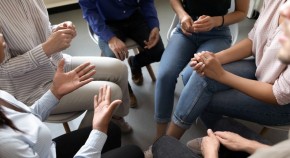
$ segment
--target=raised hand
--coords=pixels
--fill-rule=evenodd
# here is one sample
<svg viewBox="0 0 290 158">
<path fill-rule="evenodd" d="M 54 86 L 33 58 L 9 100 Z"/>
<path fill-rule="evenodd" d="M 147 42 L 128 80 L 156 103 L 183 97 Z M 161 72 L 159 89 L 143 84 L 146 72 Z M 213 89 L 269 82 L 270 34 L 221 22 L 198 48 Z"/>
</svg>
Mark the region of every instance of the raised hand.
<svg viewBox="0 0 290 158">
<path fill-rule="evenodd" d="M 122 101 L 120 100 L 113 100 L 115 101 L 111 102 L 111 90 L 109 86 L 105 85 L 99 89 L 99 93 L 97 97 L 96 95 L 94 98 L 94 113 L 93 124 L 93 129 L 99 130 L 100 131 L 104 133 L 107 133 L 109 123 L 112 117 L 114 111 L 117 107 L 117 106 L 121 104 Z"/>
<path fill-rule="evenodd" d="M 89 62 L 80 65 L 73 70 L 70 71 L 66 73 L 64 71 L 64 66 L 65 62 L 63 58 L 62 60 L 59 61 L 59 62 L 56 73 L 55 73 L 52 86 L 51 85 L 51 90 L 54 95 L 59 99 L 60 99 L 65 95 L 90 82 L 93 80 L 92 76 L 96 73 L 95 66 L 90 64 Z"/>
</svg>

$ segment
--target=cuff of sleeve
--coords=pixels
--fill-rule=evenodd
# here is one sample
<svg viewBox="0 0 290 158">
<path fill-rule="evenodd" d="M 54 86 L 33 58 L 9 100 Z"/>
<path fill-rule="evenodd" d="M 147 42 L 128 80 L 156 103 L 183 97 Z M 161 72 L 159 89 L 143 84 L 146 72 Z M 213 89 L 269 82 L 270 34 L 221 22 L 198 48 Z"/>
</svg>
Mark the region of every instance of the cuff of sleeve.
<svg viewBox="0 0 290 158">
<path fill-rule="evenodd" d="M 30 52 L 30 57 L 35 64 L 38 65 L 44 65 L 49 64 L 49 59 L 44 52 L 42 46 L 42 44 L 40 44 L 31 51 Z"/>
<path fill-rule="evenodd" d="M 48 101 L 53 104 L 55 104 L 55 105 L 59 103 L 58 97 L 57 99 L 55 96 L 51 91 L 52 90 L 49 90 L 43 95 L 44 97 L 50 99 Z"/>
<path fill-rule="evenodd" d="M 90 134 L 85 144 L 87 146 L 89 146 L 95 148 L 100 151 L 101 151 L 106 141 L 107 137 L 108 136 L 104 133 L 100 131 L 93 129 Z"/>
</svg>

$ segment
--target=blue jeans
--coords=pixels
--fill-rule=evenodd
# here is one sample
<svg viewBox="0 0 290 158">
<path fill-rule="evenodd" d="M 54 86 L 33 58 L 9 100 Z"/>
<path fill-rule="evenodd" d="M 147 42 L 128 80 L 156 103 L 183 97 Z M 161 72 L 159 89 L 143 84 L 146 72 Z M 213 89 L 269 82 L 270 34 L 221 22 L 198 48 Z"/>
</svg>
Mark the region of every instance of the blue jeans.
<svg viewBox="0 0 290 158">
<path fill-rule="evenodd" d="M 178 77 L 180 73 L 194 55 L 196 52 L 207 51 L 217 52 L 223 50 L 227 48 L 231 45 L 231 37 L 229 27 L 215 28 L 208 32 L 200 33 L 194 33 L 190 36 L 184 35 L 178 24 L 176 30 L 170 39 L 168 44 L 163 54 L 160 62 L 156 85 L 155 96 L 155 120 L 159 123 L 165 123 L 170 122 L 173 108 L 174 100 L 174 94 L 176 82 Z"/>
<path fill-rule="evenodd" d="M 145 46 L 144 41 L 149 39 L 149 36 L 151 31 L 143 16 L 137 11 L 132 15 L 132 16 L 127 19 L 122 20 L 118 21 L 114 21 L 106 22 L 107 25 L 111 30 L 120 40 L 124 41 L 128 38 L 132 39 L 142 48 Z M 156 45 L 152 48 L 150 49 L 141 49 L 139 54 L 135 55 L 135 56 L 132 61 L 132 65 L 136 66 L 137 67 L 142 67 L 150 64 L 154 62 L 159 62 L 164 51 L 164 46 L 161 37 L 160 38 L 160 39 Z M 99 42 L 98 44 L 102 52 L 103 57 L 104 56 L 116 58 L 115 54 L 113 52 L 109 47 L 107 42 L 99 38 Z"/>
<path fill-rule="evenodd" d="M 213 113 L 217 115 L 223 115 L 253 122 L 265 125 L 283 125 L 290 124 L 290 104 L 282 106 L 268 104 L 253 98 L 237 90 L 213 80 L 206 77 L 202 77 L 194 71 L 187 82 L 185 79 L 185 86 L 182 92 L 174 113 L 173 118 L 173 122 L 177 125 L 184 129 L 188 129 L 196 119 L 198 117 L 202 114 L 205 109 L 207 113 L 208 112 Z M 223 65 L 224 69 L 232 73 L 242 77 L 256 80 L 255 75 L 256 67 L 254 59 L 250 59 L 246 60 L 243 60 Z"/>
</svg>

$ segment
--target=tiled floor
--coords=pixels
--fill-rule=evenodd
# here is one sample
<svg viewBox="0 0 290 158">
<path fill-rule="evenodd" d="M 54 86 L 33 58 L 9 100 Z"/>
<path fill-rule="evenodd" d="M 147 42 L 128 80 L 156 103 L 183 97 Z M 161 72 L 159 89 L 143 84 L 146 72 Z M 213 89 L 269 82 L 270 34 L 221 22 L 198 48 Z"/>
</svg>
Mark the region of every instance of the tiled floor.
<svg viewBox="0 0 290 158">
<path fill-rule="evenodd" d="M 132 83 L 132 87 L 137 97 L 139 105 L 137 109 L 130 109 L 130 112 L 126 119 L 132 126 L 134 131 L 133 133 L 127 135 L 123 135 L 123 144 L 136 144 L 140 146 L 144 150 L 148 148 L 148 146 L 152 144 L 155 132 L 155 126 L 153 118 L 154 106 L 154 90 L 155 84 L 151 80 L 145 68 L 143 70 L 144 78 L 145 78 L 143 86 L 136 86 Z M 77 26 L 78 36 L 74 40 L 71 47 L 64 52 L 66 52 L 74 56 L 90 56 L 88 55 L 96 56 L 100 56 L 100 51 L 98 47 L 90 38 L 88 34 L 87 26 L 86 22 L 82 18 L 82 14 L 80 10 L 71 10 L 73 11 L 64 12 L 56 14 L 51 15 L 51 21 L 53 24 L 61 22 L 66 20 L 70 20 Z M 169 0 L 159 0 L 155 1 L 161 26 L 161 36 L 165 45 L 167 44 L 166 34 L 169 27 L 174 14 L 169 4 Z M 182 137 L 181 141 L 185 142 L 190 139 L 204 135 L 204 131 L 201 126 L 193 125 L 191 129 L 186 132 L 186 134 Z M 238 41 L 243 38 L 247 36 L 247 34 L 253 25 L 254 20 L 247 19 L 239 24 L 239 32 Z M 274 142 L 281 140 L 286 138 L 287 132 L 282 132 L 272 131 L 265 136 L 269 138 Z M 51 128 L 53 132 L 54 137 L 64 133 L 63 128 L 61 124 L 48 124 L 49 128 Z M 183 87 L 179 79 L 176 87 L 175 96 L 175 103 L 178 99 L 181 91 Z M 80 118 L 69 123 L 72 129 L 76 129 L 79 123 Z M 252 127 L 256 130 L 260 130 L 260 127 L 254 124 L 246 123 L 248 125 Z M 158 67 L 158 63 L 151 64 L 156 74 Z"/>
</svg>

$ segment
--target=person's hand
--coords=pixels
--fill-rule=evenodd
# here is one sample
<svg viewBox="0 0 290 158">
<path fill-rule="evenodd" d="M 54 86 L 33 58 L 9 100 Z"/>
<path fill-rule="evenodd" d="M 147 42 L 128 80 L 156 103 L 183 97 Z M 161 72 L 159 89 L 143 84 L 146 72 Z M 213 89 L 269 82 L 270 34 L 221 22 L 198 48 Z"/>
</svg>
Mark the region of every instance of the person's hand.
<svg viewBox="0 0 290 158">
<path fill-rule="evenodd" d="M 245 151 L 245 148 L 250 145 L 251 145 L 251 141 L 247 139 L 242 137 L 239 135 L 235 133 L 224 131 L 226 132 L 216 131 L 215 134 L 217 138 L 220 142 L 222 144 L 227 148 L 234 151 Z"/>
<path fill-rule="evenodd" d="M 206 32 L 211 30 L 215 27 L 219 26 L 218 24 L 220 19 L 219 18 L 221 17 L 214 17 L 204 15 L 200 16 L 195 22 L 194 20 L 192 27 L 194 32 Z"/>
<path fill-rule="evenodd" d="M 206 51 L 200 53 L 197 53 L 195 56 L 198 56 L 200 62 L 194 67 L 193 67 L 196 71 L 202 75 L 203 75 L 212 79 L 219 81 L 225 73 L 225 71 L 219 61 L 216 57 L 214 53 Z M 198 57 L 194 57 L 196 58 Z"/>
<path fill-rule="evenodd" d="M 124 42 L 118 38 L 116 37 L 112 37 L 108 42 L 108 44 L 110 48 L 114 53 L 117 58 L 123 61 L 128 55 L 128 50 Z"/>
<path fill-rule="evenodd" d="M 48 57 L 49 57 L 53 54 L 64 50 L 69 47 L 73 37 L 74 31 L 71 29 L 60 29 L 60 30 L 53 32 L 49 37 L 42 45 L 43 50 Z"/>
<path fill-rule="evenodd" d="M 211 129 L 208 129 L 207 132 L 208 136 L 202 138 L 201 149 L 202 153 L 204 157 L 205 158 L 216 158 L 218 157 L 218 153 L 220 145 L 218 138 L 216 137 Z"/>
<path fill-rule="evenodd" d="M 94 97 L 94 110 L 93 125 L 92 123 L 93 129 L 94 129 L 98 130 L 104 133 L 107 133 L 109 123 L 112 117 L 114 111 L 117 107 L 117 106 L 121 104 L 123 102 L 120 100 L 113 100 L 115 101 L 111 102 L 111 90 L 109 86 L 105 85 L 99 89 L 99 95 Z"/>
<path fill-rule="evenodd" d="M 88 83 L 92 81 L 93 80 L 92 76 L 96 73 L 95 66 L 90 64 L 89 62 L 80 65 L 74 69 L 66 73 L 64 71 L 64 66 L 65 62 L 62 58 L 59 62 L 56 72 L 54 76 L 53 83 L 51 87 L 51 90 L 54 95 L 60 100 L 63 96 L 71 92 Z"/>
<path fill-rule="evenodd" d="M 59 30 L 66 29 L 71 29 L 72 31 L 72 37 L 74 38 L 77 34 L 75 25 L 70 21 L 65 21 L 65 22 L 58 24 L 56 28 L 51 31 L 54 32 L 55 32 Z"/>
<path fill-rule="evenodd" d="M 146 49 L 150 49 L 156 45 L 159 40 L 159 28 L 156 27 L 152 29 L 150 33 L 148 41 L 144 41 L 145 45 L 144 49 L 145 48 Z"/>
<path fill-rule="evenodd" d="M 191 35 L 193 32 L 193 27 L 192 29 L 193 22 L 192 18 L 188 15 L 184 16 L 180 19 L 181 29 L 185 35 Z"/>
</svg>

